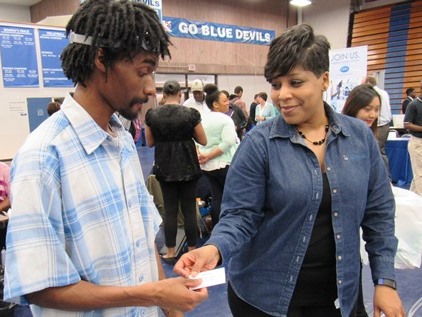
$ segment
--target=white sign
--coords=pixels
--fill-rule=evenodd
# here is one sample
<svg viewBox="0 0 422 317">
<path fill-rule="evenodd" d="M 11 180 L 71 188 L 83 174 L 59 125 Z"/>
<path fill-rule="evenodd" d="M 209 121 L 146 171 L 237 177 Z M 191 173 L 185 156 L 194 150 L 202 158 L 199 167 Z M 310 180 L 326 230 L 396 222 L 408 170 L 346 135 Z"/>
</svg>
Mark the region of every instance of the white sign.
<svg viewBox="0 0 422 317">
<path fill-rule="evenodd" d="M 155 10 L 160 19 L 161 22 L 162 20 L 162 0 L 131 0 L 132 2 L 143 3 L 149 6 Z M 80 0 L 81 3 L 85 2 L 87 0 Z"/>
<path fill-rule="evenodd" d="M 342 111 L 344 104 L 351 90 L 356 86 L 362 83 L 362 81 L 367 74 L 367 46 L 362 46 L 358 47 L 354 47 L 335 50 L 331 50 L 329 54 L 330 58 L 330 86 L 325 99 L 327 103 L 331 105 L 335 111 L 340 112 Z"/>
</svg>

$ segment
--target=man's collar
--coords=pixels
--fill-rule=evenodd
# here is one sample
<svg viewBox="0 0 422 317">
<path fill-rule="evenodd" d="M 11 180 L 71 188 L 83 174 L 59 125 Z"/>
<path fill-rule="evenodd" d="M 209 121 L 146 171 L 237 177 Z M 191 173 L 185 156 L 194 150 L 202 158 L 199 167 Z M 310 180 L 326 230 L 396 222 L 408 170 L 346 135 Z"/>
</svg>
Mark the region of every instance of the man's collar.
<svg viewBox="0 0 422 317">
<path fill-rule="evenodd" d="M 65 99 L 61 107 L 61 108 L 68 119 L 86 152 L 88 154 L 90 154 L 98 148 L 107 137 L 108 135 L 94 120 L 82 106 L 74 100 L 70 93 Z M 116 115 L 113 115 L 110 119 L 110 124 L 120 129 L 124 129 Z"/>
</svg>

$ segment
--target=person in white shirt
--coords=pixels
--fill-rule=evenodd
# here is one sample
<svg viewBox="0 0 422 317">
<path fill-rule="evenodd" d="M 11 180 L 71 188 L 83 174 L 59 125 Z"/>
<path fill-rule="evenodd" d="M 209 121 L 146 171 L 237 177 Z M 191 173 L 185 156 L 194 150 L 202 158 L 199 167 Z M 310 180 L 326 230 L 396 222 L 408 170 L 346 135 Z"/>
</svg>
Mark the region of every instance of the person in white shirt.
<svg viewBox="0 0 422 317">
<path fill-rule="evenodd" d="M 204 113 L 209 113 L 210 111 L 205 102 L 204 85 L 204 84 L 201 79 L 195 79 L 192 83 L 191 85 L 191 89 L 193 96 L 187 99 L 183 104 L 183 106 L 194 108 L 200 112 L 201 116 L 202 117 Z"/>
<path fill-rule="evenodd" d="M 377 134 L 378 142 L 384 163 L 389 172 L 389 165 L 387 156 L 385 150 L 385 144 L 388 137 L 389 131 L 389 125 L 392 119 L 392 115 L 391 111 L 390 100 L 388 93 L 384 90 L 378 87 L 376 79 L 371 76 L 365 77 L 365 83 L 370 85 L 374 87 L 374 88 L 381 97 L 381 105 L 380 114 L 378 120 Z"/>
</svg>

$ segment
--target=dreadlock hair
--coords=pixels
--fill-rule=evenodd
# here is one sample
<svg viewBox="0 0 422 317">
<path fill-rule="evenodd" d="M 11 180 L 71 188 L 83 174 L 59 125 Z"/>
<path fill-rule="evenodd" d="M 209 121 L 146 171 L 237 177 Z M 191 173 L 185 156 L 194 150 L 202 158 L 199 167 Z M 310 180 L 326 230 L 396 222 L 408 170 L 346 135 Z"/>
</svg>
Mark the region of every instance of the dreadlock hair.
<svg viewBox="0 0 422 317">
<path fill-rule="evenodd" d="M 141 52 L 158 54 L 163 58 L 170 55 L 168 47 L 171 43 L 155 11 L 146 5 L 126 0 L 86 0 L 66 25 L 66 37 L 73 33 L 85 36 L 85 40 L 91 38 L 91 44 L 73 42 L 69 44 L 62 53 L 61 58 L 64 74 L 76 84 L 80 82 L 83 86 L 94 70 L 94 61 L 98 51 L 101 47 L 104 52 L 103 65 L 107 68 L 117 61 L 125 59 L 131 59 Z"/>
<path fill-rule="evenodd" d="M 295 67 L 300 66 L 307 71 L 311 71 L 319 78 L 324 72 L 329 70 L 329 53 L 330 45 L 325 36 L 319 35 L 315 35 L 311 26 L 305 24 L 301 24 L 289 28 L 282 34 L 271 42 L 264 71 L 265 78 L 270 82 L 275 78 L 289 74 Z"/>
</svg>

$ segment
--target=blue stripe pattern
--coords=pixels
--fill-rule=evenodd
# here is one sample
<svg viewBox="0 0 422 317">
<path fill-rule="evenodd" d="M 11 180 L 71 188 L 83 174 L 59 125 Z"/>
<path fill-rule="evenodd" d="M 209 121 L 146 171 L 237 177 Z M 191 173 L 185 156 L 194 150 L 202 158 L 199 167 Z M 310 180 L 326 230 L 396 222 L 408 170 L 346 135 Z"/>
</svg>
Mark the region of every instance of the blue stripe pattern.
<svg viewBox="0 0 422 317">
<path fill-rule="evenodd" d="M 399 96 L 399 101 L 402 97 L 403 86 L 406 66 L 406 51 L 403 51 L 403 46 L 407 47 L 408 33 L 407 29 L 409 28 L 411 11 L 411 3 L 405 3 L 392 6 L 391 10 L 389 28 L 389 33 L 387 45 L 386 70 L 385 75 L 385 88 L 388 92 L 391 100 L 398 96 Z M 400 113 L 400 105 L 392 105 L 392 114 Z M 397 67 L 401 72 L 400 74 L 397 70 Z"/>
</svg>

